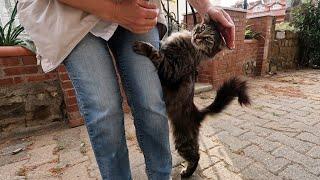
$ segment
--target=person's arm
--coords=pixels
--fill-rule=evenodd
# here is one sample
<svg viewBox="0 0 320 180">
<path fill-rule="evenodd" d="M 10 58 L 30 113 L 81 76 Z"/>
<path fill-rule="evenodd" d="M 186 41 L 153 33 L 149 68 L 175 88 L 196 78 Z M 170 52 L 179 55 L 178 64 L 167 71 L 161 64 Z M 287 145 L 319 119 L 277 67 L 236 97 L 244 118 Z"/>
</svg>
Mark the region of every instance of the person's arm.
<svg viewBox="0 0 320 180">
<path fill-rule="evenodd" d="M 60 2 L 75 8 L 77 8 L 100 17 L 101 19 L 114 22 L 133 32 L 138 33 L 143 33 L 147 32 L 151 29 L 156 25 L 159 11 L 156 5 L 148 2 L 144 0 L 128 0 L 122 1 L 117 3 L 112 0 L 89 0 L 91 1 L 85 0 L 58 0 Z"/>
<path fill-rule="evenodd" d="M 229 14 L 224 11 L 223 9 L 216 7 L 213 6 L 209 0 L 188 0 L 188 1 L 199 13 L 203 18 L 205 14 L 208 14 L 211 18 L 212 19 L 216 21 L 220 24 L 220 30 L 223 36 L 226 41 L 228 47 L 232 49 L 235 48 L 234 39 L 235 41 L 235 26 Z"/>
</svg>

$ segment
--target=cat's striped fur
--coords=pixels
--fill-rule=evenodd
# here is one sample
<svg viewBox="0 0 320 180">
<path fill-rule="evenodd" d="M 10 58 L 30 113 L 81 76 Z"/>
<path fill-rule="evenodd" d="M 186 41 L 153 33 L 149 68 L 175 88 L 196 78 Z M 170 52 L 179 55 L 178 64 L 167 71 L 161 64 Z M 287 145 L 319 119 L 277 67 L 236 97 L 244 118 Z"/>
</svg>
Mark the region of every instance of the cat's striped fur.
<svg viewBox="0 0 320 180">
<path fill-rule="evenodd" d="M 146 56 L 153 62 L 157 69 L 162 85 L 168 114 L 173 126 L 173 133 L 175 140 L 175 147 L 179 153 L 188 163 L 188 167 L 181 172 L 181 177 L 190 177 L 196 169 L 200 157 L 198 139 L 200 125 L 206 115 L 211 114 L 219 113 L 237 97 L 240 104 L 248 105 L 250 102 L 247 93 L 247 86 L 245 81 L 242 81 L 237 78 L 233 78 L 225 82 L 217 92 L 214 102 L 206 108 L 199 110 L 195 105 L 193 101 L 194 95 L 194 87 L 196 79 L 196 69 L 201 61 L 211 59 L 222 49 L 224 42 L 220 34 L 217 29 L 217 25 L 207 17 L 203 23 L 196 26 L 192 32 L 185 31 L 176 33 L 167 38 L 162 44 L 159 51 L 150 44 L 143 42 L 136 42 L 133 47 L 134 51 L 139 54 Z"/>
</svg>

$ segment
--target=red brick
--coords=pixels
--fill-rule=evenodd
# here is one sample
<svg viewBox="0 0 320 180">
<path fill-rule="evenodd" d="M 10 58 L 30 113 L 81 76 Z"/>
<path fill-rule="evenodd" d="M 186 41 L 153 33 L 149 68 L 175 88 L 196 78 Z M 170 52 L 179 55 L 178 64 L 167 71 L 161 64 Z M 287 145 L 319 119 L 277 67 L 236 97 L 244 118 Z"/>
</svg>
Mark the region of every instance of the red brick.
<svg viewBox="0 0 320 180">
<path fill-rule="evenodd" d="M 58 76 L 56 72 L 49 72 L 51 73 L 47 73 L 46 75 L 48 79 L 58 79 L 57 76 Z"/>
<path fill-rule="evenodd" d="M 76 94 L 74 89 L 71 89 L 64 91 L 65 96 L 70 97 L 75 97 L 76 95 Z"/>
<path fill-rule="evenodd" d="M 22 59 L 23 64 L 26 65 L 36 65 L 37 63 L 36 57 L 34 56 L 23 56 Z"/>
<path fill-rule="evenodd" d="M 79 111 L 78 105 L 76 104 L 74 105 L 67 106 L 69 105 L 66 106 L 67 112 L 74 112 Z"/>
<path fill-rule="evenodd" d="M 66 98 L 66 105 L 69 106 L 77 104 L 77 100 L 76 97 L 68 97 L 70 98 Z"/>
<path fill-rule="evenodd" d="M 37 82 L 41 81 L 52 80 L 56 79 L 56 75 L 54 74 L 50 74 L 50 73 L 48 74 L 39 74 L 28 76 L 26 76 L 26 80 L 29 82 Z"/>
<path fill-rule="evenodd" d="M 71 112 L 67 113 L 68 115 L 68 119 L 70 120 L 81 119 L 82 117 L 79 111 L 75 112 Z"/>
<path fill-rule="evenodd" d="M 12 67 L 3 69 L 3 70 L 7 76 L 15 75 L 30 74 L 37 73 L 38 71 L 38 67 L 36 66 L 28 66 L 24 67 L 18 66 L 20 67 Z"/>
<path fill-rule="evenodd" d="M 14 82 L 13 78 L 7 78 L 3 79 L 0 79 L 0 84 L 1 86 L 6 85 L 12 85 Z"/>
<path fill-rule="evenodd" d="M 65 81 L 67 82 L 62 82 L 62 86 L 63 90 L 72 89 L 73 89 L 73 85 L 72 85 L 71 81 Z"/>
<path fill-rule="evenodd" d="M 62 82 L 71 80 L 69 79 L 69 75 L 66 73 L 62 73 L 64 74 L 59 74 L 59 77 Z"/>
<path fill-rule="evenodd" d="M 14 83 L 17 84 L 24 82 L 24 78 L 20 77 L 14 77 Z"/>
<path fill-rule="evenodd" d="M 66 73 L 67 71 L 64 65 L 60 65 L 57 69 L 59 73 Z"/>
<path fill-rule="evenodd" d="M 68 121 L 68 126 L 72 128 L 80 126 L 84 124 L 84 119 L 82 118 L 78 118 L 80 119 L 73 119 Z"/>
<path fill-rule="evenodd" d="M 26 80 L 29 82 L 43 81 L 47 79 L 46 78 L 44 74 L 39 74 L 41 75 L 35 75 L 26 77 Z"/>
<path fill-rule="evenodd" d="M 0 67 L 16 66 L 20 65 L 21 63 L 21 61 L 17 58 L 19 57 L 0 57 Z"/>
</svg>

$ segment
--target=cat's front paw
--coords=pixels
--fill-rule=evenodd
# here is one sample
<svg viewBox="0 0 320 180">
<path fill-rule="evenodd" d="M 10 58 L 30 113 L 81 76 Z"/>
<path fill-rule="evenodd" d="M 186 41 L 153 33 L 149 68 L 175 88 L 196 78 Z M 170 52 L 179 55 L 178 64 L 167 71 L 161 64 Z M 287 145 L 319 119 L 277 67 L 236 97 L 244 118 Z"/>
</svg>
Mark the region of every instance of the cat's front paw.
<svg viewBox="0 0 320 180">
<path fill-rule="evenodd" d="M 145 43 L 141 41 L 138 41 L 134 42 L 134 43 L 132 47 L 134 52 L 140 55 L 145 55 L 144 44 Z"/>
</svg>

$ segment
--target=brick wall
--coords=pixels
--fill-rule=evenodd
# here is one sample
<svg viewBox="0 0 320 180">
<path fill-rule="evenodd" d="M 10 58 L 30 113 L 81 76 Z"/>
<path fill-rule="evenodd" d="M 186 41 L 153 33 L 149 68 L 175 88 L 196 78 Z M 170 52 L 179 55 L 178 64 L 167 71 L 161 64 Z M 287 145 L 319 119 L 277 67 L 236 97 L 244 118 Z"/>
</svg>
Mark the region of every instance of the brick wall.
<svg viewBox="0 0 320 180">
<path fill-rule="evenodd" d="M 14 111 L 15 107 L 6 102 L 14 101 L 11 99 L 22 99 L 18 102 L 23 106 L 27 108 L 26 106 L 34 107 L 41 106 L 41 102 L 32 99 L 24 98 L 30 96 L 30 90 L 38 89 L 37 91 L 32 93 L 34 96 L 39 97 L 43 94 L 47 96 L 44 101 L 51 101 L 56 103 L 54 104 L 49 108 L 59 106 L 59 112 L 55 111 L 54 113 L 61 118 L 65 118 L 62 116 L 67 116 L 67 122 L 72 127 L 83 124 L 83 119 L 80 115 L 73 86 L 63 65 L 62 65 L 54 71 L 45 74 L 37 63 L 35 56 L 33 54 L 22 48 L 18 48 L 19 53 L 14 52 L 13 54 L 5 55 L 0 52 L 0 106 L 8 108 L 5 112 L 0 112 L 0 119 L 9 119 L 11 114 L 4 114 L 7 112 Z M 21 110 L 20 118 L 26 118 L 28 109 Z M 39 108 L 33 112 L 34 115 L 41 114 L 43 109 Z M 20 91 L 11 97 L 9 92 L 14 90 Z M 55 99 L 57 99 L 60 98 L 61 102 L 56 102 Z M 48 91 L 50 96 L 47 97 Z"/>
<path fill-rule="evenodd" d="M 298 34 L 295 33 L 290 31 L 277 31 L 273 33 L 273 34 L 271 42 L 271 47 L 269 68 L 271 72 L 274 72 L 285 69 L 292 69 L 297 68 L 298 64 L 298 61 L 300 57 L 299 50 L 300 50 L 299 43 L 299 39 Z"/>
<path fill-rule="evenodd" d="M 268 67 L 267 61 L 270 44 L 271 32 L 273 22 L 273 18 L 269 16 L 254 18 L 250 19 L 246 19 L 246 12 L 240 9 L 226 8 L 225 10 L 229 13 L 233 20 L 235 24 L 236 28 L 236 37 L 235 41 L 236 49 L 232 50 L 226 50 L 220 53 L 215 57 L 211 60 L 201 63 L 199 68 L 199 72 L 198 81 L 201 82 L 211 83 L 215 88 L 219 87 L 225 80 L 231 77 L 236 76 L 241 76 L 246 75 L 251 76 L 264 74 L 267 71 Z M 247 24 L 251 24 L 254 31 L 261 33 L 262 37 L 257 40 L 245 40 L 244 38 L 245 28 Z M 188 29 L 191 29 L 193 25 L 193 19 L 192 15 L 188 15 L 184 20 L 188 25 Z M 199 16 L 197 21 L 200 22 Z"/>
<path fill-rule="evenodd" d="M 270 16 L 264 16 L 260 17 L 252 18 L 248 19 L 247 24 L 252 26 L 252 30 L 256 32 L 261 33 L 261 37 L 258 40 L 259 47 L 257 59 L 257 74 L 255 75 L 261 75 L 266 73 L 269 69 L 269 62 L 268 60 L 270 55 L 272 34 L 274 31 L 275 21 L 274 17 Z"/>
</svg>

